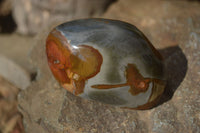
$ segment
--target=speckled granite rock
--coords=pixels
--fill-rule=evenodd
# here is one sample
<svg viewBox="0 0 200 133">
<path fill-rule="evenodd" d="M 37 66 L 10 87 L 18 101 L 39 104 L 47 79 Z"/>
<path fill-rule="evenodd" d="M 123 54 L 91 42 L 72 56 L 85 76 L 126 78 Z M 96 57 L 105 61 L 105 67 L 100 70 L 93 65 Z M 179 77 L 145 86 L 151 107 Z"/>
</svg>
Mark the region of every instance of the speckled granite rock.
<svg viewBox="0 0 200 133">
<path fill-rule="evenodd" d="M 62 132 L 67 133 L 125 133 L 144 132 L 159 133 L 157 132 L 166 133 L 177 132 L 182 133 L 195 132 L 200 132 L 200 86 L 199 82 L 200 76 L 200 18 L 200 14 L 199 10 L 200 4 L 196 2 L 180 1 L 147 1 L 120 0 L 108 10 L 104 17 L 123 20 L 131 23 L 135 25 L 144 32 L 154 45 L 155 47 L 159 48 L 161 53 L 164 57 L 168 76 L 168 84 L 165 92 L 158 106 L 150 110 L 141 111 L 122 109 L 102 104 L 92 101 L 88 101 L 72 95 L 60 87 L 53 77 L 47 65 L 47 62 L 45 54 L 45 38 L 48 34 L 46 31 L 40 38 L 32 52 L 32 59 L 34 64 L 39 68 L 37 80 L 27 89 L 19 94 L 19 108 L 24 116 L 24 122 L 26 130 L 29 133 L 41 132 L 42 133 L 58 133 Z"/>
</svg>

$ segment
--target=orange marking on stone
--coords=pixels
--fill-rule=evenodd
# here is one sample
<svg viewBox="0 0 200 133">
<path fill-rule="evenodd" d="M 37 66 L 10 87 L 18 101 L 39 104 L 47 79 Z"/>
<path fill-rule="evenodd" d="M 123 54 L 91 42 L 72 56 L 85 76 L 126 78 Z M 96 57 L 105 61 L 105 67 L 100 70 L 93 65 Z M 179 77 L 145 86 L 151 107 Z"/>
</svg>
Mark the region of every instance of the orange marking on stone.
<svg viewBox="0 0 200 133">
<path fill-rule="evenodd" d="M 58 31 L 55 30 L 51 32 L 47 38 L 46 43 L 46 50 L 48 61 L 48 65 L 49 63 L 50 69 L 51 69 L 54 76 L 60 83 L 70 83 L 70 79 L 69 78 L 65 72 L 65 68 L 70 66 L 71 65 L 69 61 L 68 62 L 70 54 L 68 53 L 70 52 L 68 48 L 62 48 L 62 45 L 61 40 L 54 36 L 58 36 L 62 34 Z M 67 41 L 65 40 L 64 40 L 65 42 Z"/>
<path fill-rule="evenodd" d="M 102 66 L 103 59 L 101 55 L 98 50 L 97 50 L 90 46 L 83 45 L 79 45 L 78 48 L 77 53 L 75 48 L 74 50 L 74 53 L 71 57 L 72 62 L 73 60 L 71 71 L 72 71 L 77 74 L 80 75 L 81 78 L 86 80 L 93 77 L 98 73 L 100 72 L 101 64 Z"/>
<path fill-rule="evenodd" d="M 76 88 L 75 95 L 77 95 L 83 93 L 83 92 L 85 85 L 85 80 L 82 80 L 78 81 L 74 81 L 75 86 Z"/>
<path fill-rule="evenodd" d="M 102 89 L 108 89 L 121 87 L 126 86 L 128 86 L 127 82 L 126 84 L 122 84 L 110 85 L 103 84 L 101 85 L 94 85 L 90 86 L 93 88 Z"/>
<path fill-rule="evenodd" d="M 149 82 L 152 80 L 143 77 L 139 72 L 136 67 L 132 64 L 128 64 L 127 68 L 126 69 L 126 74 L 127 82 L 123 84 L 111 85 L 107 85 L 109 84 L 105 85 L 106 84 L 101 85 L 95 85 L 91 86 L 92 88 L 103 89 L 110 89 L 120 87 L 126 86 L 130 86 L 130 90 L 129 91 L 132 95 L 136 95 L 141 92 L 145 92 L 148 88 Z"/>
<path fill-rule="evenodd" d="M 138 84 L 138 88 L 145 88 L 145 83 L 142 81 Z"/>
<path fill-rule="evenodd" d="M 48 62 L 49 66 L 52 71 L 53 74 L 58 81 L 62 83 L 69 83 L 69 81 L 70 81 L 65 72 L 64 68 L 66 63 L 65 63 L 66 61 L 64 56 L 60 51 L 56 44 L 52 41 L 48 41 L 47 44 L 47 54 Z M 53 62 L 58 61 L 60 62 L 56 64 Z"/>
<path fill-rule="evenodd" d="M 84 88 L 86 80 L 96 75 L 100 70 L 103 59 L 99 51 L 90 46 L 84 45 L 79 45 L 75 47 L 71 46 L 68 42 L 67 38 L 63 35 L 62 36 L 61 32 L 54 29 L 49 35 L 47 38 L 46 43 L 46 50 L 48 61 L 48 63 L 53 74 L 56 79 L 61 83 L 63 87 L 72 93 L 76 95 L 83 93 Z"/>
</svg>

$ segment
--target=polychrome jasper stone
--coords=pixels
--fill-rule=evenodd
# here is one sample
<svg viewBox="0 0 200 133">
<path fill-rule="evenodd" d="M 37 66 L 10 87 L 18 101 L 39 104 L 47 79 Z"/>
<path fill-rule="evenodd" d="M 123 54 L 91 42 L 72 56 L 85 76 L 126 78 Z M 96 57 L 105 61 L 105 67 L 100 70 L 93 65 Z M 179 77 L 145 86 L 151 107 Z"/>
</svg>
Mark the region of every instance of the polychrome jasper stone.
<svg viewBox="0 0 200 133">
<path fill-rule="evenodd" d="M 165 85 L 164 69 L 161 56 L 141 31 L 138 30 L 135 26 L 121 21 L 105 19 L 83 19 L 79 20 L 76 20 L 62 24 L 53 29 L 49 34 L 46 41 L 46 52 L 49 66 L 54 76 L 61 85 L 67 90 L 77 96 L 102 102 L 103 103 L 114 105 L 125 108 L 140 109 L 147 109 L 152 107 L 163 93 Z"/>
</svg>

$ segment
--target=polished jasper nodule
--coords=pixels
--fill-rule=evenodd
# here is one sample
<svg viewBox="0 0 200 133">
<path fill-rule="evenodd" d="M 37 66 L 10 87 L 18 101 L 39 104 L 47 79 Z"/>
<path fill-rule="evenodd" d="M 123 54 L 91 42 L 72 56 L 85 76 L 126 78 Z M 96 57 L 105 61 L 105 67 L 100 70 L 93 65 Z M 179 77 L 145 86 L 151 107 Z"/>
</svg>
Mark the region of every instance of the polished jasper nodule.
<svg viewBox="0 0 200 133">
<path fill-rule="evenodd" d="M 147 109 L 154 106 L 164 91 L 165 86 L 164 67 L 162 62 L 162 58 L 158 52 L 144 35 L 142 32 L 132 25 L 121 21 L 105 19 L 83 19 L 79 20 L 64 23 L 54 28 L 49 34 L 46 40 L 46 52 L 49 66 L 54 76 L 61 85 L 67 90 L 77 96 L 102 102 L 108 104 L 114 105 L 125 108 L 140 109 Z"/>
</svg>

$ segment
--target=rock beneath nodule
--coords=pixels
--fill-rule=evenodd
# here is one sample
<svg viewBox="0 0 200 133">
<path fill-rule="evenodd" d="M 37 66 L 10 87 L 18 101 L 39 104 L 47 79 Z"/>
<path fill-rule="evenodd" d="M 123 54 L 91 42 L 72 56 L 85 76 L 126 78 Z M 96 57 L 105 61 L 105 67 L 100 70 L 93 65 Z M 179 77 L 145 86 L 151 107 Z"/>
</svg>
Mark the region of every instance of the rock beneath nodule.
<svg viewBox="0 0 200 133">
<path fill-rule="evenodd" d="M 36 81 L 27 89 L 19 94 L 19 110 L 23 113 L 25 126 L 28 133 L 34 133 L 38 132 L 45 133 L 58 133 L 62 132 L 67 133 L 102 133 L 106 132 L 113 133 L 119 133 L 123 132 L 127 133 L 142 132 L 151 132 L 156 133 L 160 132 L 165 133 L 177 132 L 182 133 L 195 132 L 200 132 L 200 106 L 199 99 L 200 93 L 199 89 L 200 69 L 200 36 L 199 32 L 200 28 L 200 20 L 198 19 L 200 16 L 199 8 L 200 4 L 196 2 L 180 1 L 144 1 L 120 0 L 110 8 L 104 16 L 110 18 L 123 20 L 135 25 L 145 33 L 155 47 L 160 48 L 161 53 L 165 59 L 166 71 L 168 75 L 168 83 L 163 96 L 158 106 L 152 109 L 143 111 L 135 110 L 122 109 L 92 101 L 88 101 L 72 95 L 58 85 L 51 73 L 48 67 L 45 52 L 45 41 L 48 31 L 43 34 L 32 52 L 32 58 L 33 62 L 39 69 L 39 73 Z"/>
</svg>

